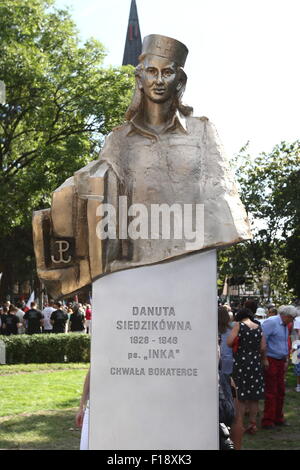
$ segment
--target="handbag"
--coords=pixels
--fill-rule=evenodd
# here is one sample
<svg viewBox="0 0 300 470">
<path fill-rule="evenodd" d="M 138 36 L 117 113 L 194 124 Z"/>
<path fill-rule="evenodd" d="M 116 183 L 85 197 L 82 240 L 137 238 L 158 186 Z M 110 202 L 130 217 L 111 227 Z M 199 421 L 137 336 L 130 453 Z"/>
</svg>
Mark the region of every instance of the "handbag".
<svg viewBox="0 0 300 470">
<path fill-rule="evenodd" d="M 235 450 L 233 442 L 230 437 L 230 428 L 229 428 L 223 423 L 219 423 L 219 450 Z"/>
<path fill-rule="evenodd" d="M 234 340 L 232 346 L 233 353 L 237 353 L 239 345 L 239 337 L 237 336 Z"/>
<path fill-rule="evenodd" d="M 235 416 L 235 406 L 232 393 L 231 384 L 231 380 L 229 376 L 220 371 L 219 374 L 219 421 L 227 426 L 231 426 L 234 420 Z"/>
</svg>

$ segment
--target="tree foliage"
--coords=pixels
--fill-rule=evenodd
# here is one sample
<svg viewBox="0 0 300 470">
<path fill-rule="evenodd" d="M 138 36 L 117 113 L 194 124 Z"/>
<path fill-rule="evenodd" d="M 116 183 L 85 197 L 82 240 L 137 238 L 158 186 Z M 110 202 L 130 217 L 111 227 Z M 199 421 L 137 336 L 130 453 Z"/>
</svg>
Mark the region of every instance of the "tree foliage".
<svg viewBox="0 0 300 470">
<path fill-rule="evenodd" d="M 3 254 L 15 230 L 25 230 L 27 239 L 31 238 L 30 231 L 32 210 L 49 206 L 51 192 L 75 171 L 97 156 L 105 135 L 121 122 L 132 92 L 133 84 L 133 70 L 130 66 L 117 68 L 103 69 L 102 64 L 105 54 L 103 45 L 93 38 L 81 45 L 78 33 L 68 11 L 55 8 L 54 0 L 7 0 L 0 3 L 0 38 L 1 42 L 0 79 L 6 83 L 6 105 L 0 105 L 0 202 L 1 246 Z"/>
<path fill-rule="evenodd" d="M 275 292 L 282 299 L 287 299 L 293 294 L 300 297 L 300 277 L 298 273 L 300 245 L 300 189 L 299 185 L 300 169 L 300 140 L 290 144 L 284 142 L 275 146 L 270 154 L 263 153 L 255 159 L 248 154 L 246 146 L 237 157 L 235 163 L 236 175 L 239 183 L 241 198 L 251 218 L 254 222 L 253 228 L 254 239 L 238 246 L 225 251 L 224 255 L 219 254 L 221 275 L 231 275 L 242 272 L 253 275 L 262 285 L 264 280 L 268 278 L 269 288 L 268 297 L 273 297 Z M 224 258 L 229 260 L 224 263 Z"/>
<path fill-rule="evenodd" d="M 271 238 L 283 236 L 285 237 L 289 230 L 294 230 L 295 224 L 299 223 L 300 210 L 299 199 L 300 190 L 297 183 L 300 175 L 300 140 L 290 144 L 283 142 L 279 145 L 276 145 L 270 154 L 263 153 L 254 159 L 247 155 L 241 155 L 238 157 L 242 160 L 237 171 L 237 175 L 242 191 L 241 193 L 242 199 L 248 211 L 256 218 L 264 220 L 268 228 L 268 234 Z"/>
</svg>

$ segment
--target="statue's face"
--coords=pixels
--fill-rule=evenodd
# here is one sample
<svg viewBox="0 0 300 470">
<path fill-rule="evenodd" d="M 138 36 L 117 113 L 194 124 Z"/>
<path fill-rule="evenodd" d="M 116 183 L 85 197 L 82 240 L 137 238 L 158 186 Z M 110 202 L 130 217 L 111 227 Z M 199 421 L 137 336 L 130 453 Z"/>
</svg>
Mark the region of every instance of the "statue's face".
<svg viewBox="0 0 300 470">
<path fill-rule="evenodd" d="M 163 103 L 175 96 L 182 86 L 179 73 L 176 64 L 165 58 L 152 55 L 147 55 L 143 62 L 143 69 L 138 79 L 140 88 L 143 90 L 145 95 L 152 101 L 156 103 Z"/>
</svg>

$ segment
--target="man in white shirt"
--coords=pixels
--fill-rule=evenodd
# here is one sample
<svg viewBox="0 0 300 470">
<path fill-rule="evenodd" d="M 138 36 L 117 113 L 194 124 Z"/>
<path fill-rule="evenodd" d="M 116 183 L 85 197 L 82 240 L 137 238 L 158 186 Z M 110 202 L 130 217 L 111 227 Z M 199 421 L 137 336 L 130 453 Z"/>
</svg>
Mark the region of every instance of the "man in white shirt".
<svg viewBox="0 0 300 470">
<path fill-rule="evenodd" d="M 26 329 L 25 320 L 23 320 L 23 319 L 25 312 L 21 309 L 21 305 L 19 304 L 17 305 L 18 309 L 16 313 L 16 314 L 19 318 L 20 322 L 20 324 L 18 328 L 18 334 L 25 334 Z"/>
<path fill-rule="evenodd" d="M 44 324 L 43 333 L 52 333 L 53 326 L 50 321 L 51 314 L 56 310 L 54 307 L 54 301 L 52 300 L 50 300 L 49 304 L 43 309 L 42 313 L 44 316 Z"/>
</svg>

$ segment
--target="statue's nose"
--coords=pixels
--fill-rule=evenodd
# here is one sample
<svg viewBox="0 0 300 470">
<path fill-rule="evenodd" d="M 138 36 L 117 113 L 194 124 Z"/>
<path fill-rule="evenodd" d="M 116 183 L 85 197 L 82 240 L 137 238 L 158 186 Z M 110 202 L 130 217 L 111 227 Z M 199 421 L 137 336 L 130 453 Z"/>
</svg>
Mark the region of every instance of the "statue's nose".
<svg viewBox="0 0 300 470">
<path fill-rule="evenodd" d="M 162 84 L 163 83 L 163 79 L 162 74 L 159 70 L 156 78 L 156 82 L 159 84 Z"/>
</svg>

